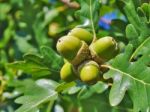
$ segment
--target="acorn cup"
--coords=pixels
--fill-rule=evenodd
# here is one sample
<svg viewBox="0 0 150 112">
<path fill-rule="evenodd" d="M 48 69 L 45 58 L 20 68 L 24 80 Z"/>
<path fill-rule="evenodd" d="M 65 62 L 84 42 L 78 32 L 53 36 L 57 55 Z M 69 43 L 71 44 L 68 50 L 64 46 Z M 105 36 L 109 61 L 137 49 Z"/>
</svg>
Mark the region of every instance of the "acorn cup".
<svg viewBox="0 0 150 112">
<path fill-rule="evenodd" d="M 81 28 L 75 28 L 71 30 L 68 35 L 71 36 L 73 36 L 81 40 L 85 41 L 88 45 L 92 42 L 93 38 L 93 36 L 90 32 L 85 29 Z"/>
<path fill-rule="evenodd" d="M 93 61 L 87 61 L 85 62 L 79 66 L 78 70 L 79 74 L 79 76 L 81 80 L 82 81 L 89 84 L 93 84 L 97 82 L 99 80 L 100 80 L 102 73 L 101 73 L 99 65 L 95 62 Z"/>
<path fill-rule="evenodd" d="M 60 75 L 61 79 L 67 82 L 72 82 L 70 81 L 76 80 L 76 77 L 73 66 L 71 63 L 67 62 L 63 65 L 63 66 L 60 71 Z"/>
<path fill-rule="evenodd" d="M 106 36 L 108 37 L 104 37 L 99 39 L 90 45 L 90 47 L 89 47 L 92 57 L 97 63 L 102 64 L 105 62 L 106 62 L 114 57 L 118 54 L 119 50 L 119 48 L 117 43 L 112 37 Z"/>
<path fill-rule="evenodd" d="M 80 40 L 77 38 L 73 36 L 64 36 L 60 38 L 57 43 L 57 51 L 66 59 L 75 66 L 77 66 L 83 61 L 88 58 L 89 58 L 90 54 L 90 52 L 88 46 L 85 42 Z"/>
</svg>

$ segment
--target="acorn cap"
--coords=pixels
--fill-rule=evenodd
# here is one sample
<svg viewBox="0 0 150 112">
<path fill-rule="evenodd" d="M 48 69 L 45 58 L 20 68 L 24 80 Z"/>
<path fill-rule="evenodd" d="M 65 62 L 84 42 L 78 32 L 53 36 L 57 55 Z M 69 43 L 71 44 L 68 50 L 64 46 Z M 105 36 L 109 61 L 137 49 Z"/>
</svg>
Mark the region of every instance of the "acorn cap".
<svg viewBox="0 0 150 112">
<path fill-rule="evenodd" d="M 87 44 L 83 41 L 82 40 L 82 45 L 77 54 L 72 61 L 69 61 L 75 66 L 77 66 L 84 61 L 84 60 L 89 59 L 91 58 L 89 48 Z"/>
<path fill-rule="evenodd" d="M 98 81 L 101 73 L 100 70 L 99 66 L 96 62 L 92 61 L 88 61 L 84 63 L 78 68 L 79 74 L 81 81 L 85 82 L 89 84 L 92 84 Z"/>
<path fill-rule="evenodd" d="M 64 36 L 60 38 L 57 43 L 56 48 L 57 46 L 57 51 L 65 58 L 68 60 L 73 60 L 76 55 L 81 47 L 82 46 L 82 42 L 77 38 L 73 36 Z"/>
<path fill-rule="evenodd" d="M 107 37 L 109 36 L 105 37 L 99 39 L 90 45 L 89 50 L 90 48 L 91 54 L 92 56 L 95 61 L 101 64 L 109 60 L 115 56 L 116 56 L 119 50 L 118 47 L 117 42 L 111 37 Z"/>
<path fill-rule="evenodd" d="M 74 29 L 70 31 L 68 35 L 74 36 L 81 40 L 85 41 L 88 45 L 89 44 L 91 43 L 93 39 L 93 35 L 88 31 L 82 28 L 74 28 Z"/>
<path fill-rule="evenodd" d="M 70 82 L 76 79 L 76 78 L 73 68 L 72 64 L 67 62 L 67 63 L 64 64 L 60 71 L 60 75 L 61 79 L 67 82 Z"/>
</svg>

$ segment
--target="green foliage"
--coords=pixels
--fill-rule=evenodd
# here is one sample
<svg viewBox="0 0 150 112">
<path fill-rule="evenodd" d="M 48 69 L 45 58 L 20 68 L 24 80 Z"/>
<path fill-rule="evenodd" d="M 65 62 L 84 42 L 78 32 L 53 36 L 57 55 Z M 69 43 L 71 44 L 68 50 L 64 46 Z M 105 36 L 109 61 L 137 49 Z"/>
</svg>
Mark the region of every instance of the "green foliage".
<svg viewBox="0 0 150 112">
<path fill-rule="evenodd" d="M 81 16 L 82 17 L 87 18 L 85 19 L 90 19 L 91 21 L 91 25 L 93 21 L 94 19 L 96 23 L 98 19 L 98 11 L 100 4 L 101 3 L 97 0 L 92 1 L 94 0 L 84 0 L 86 1 L 81 0 L 77 0 L 81 5 L 81 9 L 80 10 L 76 12 L 76 14 Z"/>
<path fill-rule="evenodd" d="M 89 87 L 88 87 L 84 85 L 81 89 L 81 90 L 78 95 L 78 98 L 81 99 L 85 99 L 90 98 L 93 94 L 97 93 L 98 94 L 104 93 L 103 92 L 108 89 L 109 86 L 107 86 L 109 85 L 103 82 L 100 81 L 95 84 Z"/>
<path fill-rule="evenodd" d="M 107 79 L 108 78 L 113 78 L 113 82 L 114 81 L 111 89 L 109 98 L 110 100 L 111 105 L 114 106 L 120 103 L 124 96 L 127 90 L 133 102 L 134 107 L 134 111 L 139 111 L 146 112 L 149 106 L 149 103 L 148 103 L 150 99 L 149 98 L 149 75 L 150 69 L 147 65 L 150 61 L 149 55 L 145 54 L 137 61 L 133 62 L 129 62 L 131 56 L 133 51 L 132 52 L 133 48 L 132 45 L 128 45 L 128 46 L 126 49 L 125 53 L 121 54 L 114 59 L 111 66 L 107 66 L 110 68 L 110 71 L 106 74 L 103 76 Z M 144 96 L 146 97 L 143 97 Z"/>
<path fill-rule="evenodd" d="M 63 64 L 63 58 L 57 54 L 54 50 L 48 47 L 43 47 L 45 46 L 41 47 L 41 52 L 43 56 L 44 60 L 43 61 L 45 65 L 46 65 L 51 69 L 52 69 L 57 72 L 60 71 L 61 68 Z"/>
<path fill-rule="evenodd" d="M 65 112 L 149 112 L 150 110 L 150 52 L 150 4 L 148 0 L 79 0 L 69 1 L 45 0 L 39 1 L 31 0 L 27 1 L 21 0 L 8 0 L 10 1 L 0 0 L 0 112 L 47 112 L 61 112 L 62 109 Z M 118 55 L 100 66 L 103 74 L 100 80 L 96 83 L 91 85 L 83 82 L 78 78 L 71 82 L 63 82 L 60 78 L 60 71 L 64 63 L 64 59 L 56 52 L 56 42 L 60 36 L 67 35 L 69 31 L 75 27 L 83 27 L 93 33 L 94 40 L 103 36 L 113 36 L 117 41 L 121 49 Z M 118 19 L 111 21 L 111 30 L 106 30 L 99 28 L 98 23 L 100 18 L 107 13 L 114 11 L 114 10 L 120 12 L 117 14 L 126 16 L 126 22 Z M 73 5 L 79 5 L 80 7 L 76 9 Z M 51 31 L 53 31 L 56 30 L 54 35 Z M 21 61 L 15 61 L 17 60 L 23 60 Z"/>
<path fill-rule="evenodd" d="M 8 63 L 8 67 L 15 68 L 13 69 L 21 70 L 26 73 L 31 74 L 36 78 L 37 76 L 37 78 L 42 76 L 49 75 L 54 73 L 58 73 L 63 64 L 63 59 L 50 48 L 45 46 L 41 47 L 41 54 L 43 55 L 39 56 L 37 54 L 33 54 L 29 53 L 24 55 L 24 61 L 20 61 L 9 64 Z"/>
<path fill-rule="evenodd" d="M 95 32 L 96 26 L 94 25 L 98 23 L 99 15 L 98 11 L 99 11 L 100 2 L 97 0 L 92 1 L 94 0 L 84 0 L 86 1 L 81 0 L 77 0 L 81 5 L 81 9 L 75 13 L 77 14 L 75 15 L 79 15 L 80 18 L 81 16 L 81 20 L 83 18 L 85 22 L 85 20 L 89 20 L 90 21 L 88 25 L 91 29 L 93 33 L 94 37 L 95 39 L 96 37 L 96 33 Z"/>
<path fill-rule="evenodd" d="M 104 94 L 100 94 L 98 95 L 92 96 L 89 98 L 87 98 L 83 100 L 82 101 L 80 105 L 80 112 L 135 112 L 129 107 L 127 107 L 131 104 L 128 102 L 124 101 L 121 105 L 113 107 L 109 105 L 108 100 L 107 93 L 102 93 Z M 123 103 L 126 102 L 126 104 Z"/>
<path fill-rule="evenodd" d="M 19 92 L 24 94 L 24 96 L 22 96 L 16 99 L 15 102 L 21 104 L 23 104 L 20 108 L 15 111 L 18 112 L 33 112 L 38 111 L 38 108 L 39 110 L 41 104 L 48 102 L 52 102 L 57 99 L 58 95 L 56 91 L 55 93 L 55 89 L 58 84 L 58 83 L 55 82 L 51 80 L 44 79 L 40 79 L 35 82 L 32 80 L 30 80 L 18 81 L 13 84 Z M 49 111 L 51 111 L 50 109 Z"/>
<path fill-rule="evenodd" d="M 130 40 L 130 41 L 126 48 L 125 52 L 119 55 L 113 60 L 112 59 L 111 65 L 104 65 L 104 67 L 108 67 L 110 70 L 104 76 L 104 78 L 108 79 L 109 78 L 113 78 L 113 84 L 110 92 L 109 99 L 112 106 L 115 106 L 119 104 L 122 100 L 126 92 L 127 91 L 133 102 L 133 107 L 135 112 L 140 112 L 138 111 L 144 112 L 149 111 L 149 106 L 150 108 L 149 102 L 150 98 L 149 93 L 150 92 L 149 85 L 150 78 L 149 75 L 150 71 L 150 67 L 148 66 L 150 62 L 150 58 L 149 56 L 150 52 L 149 47 L 150 47 L 149 42 L 149 33 L 147 25 L 147 22 L 143 21 L 142 20 L 141 16 L 137 15 L 135 11 L 134 5 L 132 1 L 129 1 L 125 0 L 125 5 L 124 9 L 131 24 L 128 25 L 126 31 L 127 36 Z M 134 17 L 135 18 L 137 19 L 135 21 Z M 137 57 L 140 56 L 142 57 Z"/>
</svg>

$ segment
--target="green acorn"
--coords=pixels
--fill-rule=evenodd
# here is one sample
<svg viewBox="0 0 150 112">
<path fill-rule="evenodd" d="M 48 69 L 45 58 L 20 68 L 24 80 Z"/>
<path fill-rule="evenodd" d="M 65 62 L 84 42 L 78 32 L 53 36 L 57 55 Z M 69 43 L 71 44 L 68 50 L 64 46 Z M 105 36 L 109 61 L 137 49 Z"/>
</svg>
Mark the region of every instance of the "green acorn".
<svg viewBox="0 0 150 112">
<path fill-rule="evenodd" d="M 67 82 L 70 82 L 76 79 L 75 72 L 74 74 L 74 69 L 72 65 L 73 64 L 66 62 L 68 63 L 65 63 L 61 69 L 60 74 L 61 79 Z"/>
<path fill-rule="evenodd" d="M 90 53 L 88 47 L 88 46 L 85 42 L 80 40 L 77 38 L 73 36 L 64 36 L 60 38 L 57 43 L 57 51 L 65 58 L 75 66 L 79 64 L 83 61 L 88 57 Z"/>
<path fill-rule="evenodd" d="M 74 28 L 74 29 L 70 31 L 68 35 L 70 35 L 78 38 L 79 39 L 84 41 L 88 44 L 90 44 L 91 43 L 93 39 L 93 35 L 88 31 L 82 28 Z"/>
<path fill-rule="evenodd" d="M 94 60 L 100 64 L 101 64 L 107 61 L 116 56 L 119 51 L 118 45 L 116 41 L 111 37 L 107 37 L 109 36 L 105 37 L 99 39 L 93 43 L 91 44 L 89 48 L 92 56 Z"/>
<path fill-rule="evenodd" d="M 100 78 L 101 73 L 100 70 L 99 66 L 96 62 L 92 61 L 88 61 L 86 62 L 81 65 L 80 64 L 78 71 L 79 69 L 79 74 L 81 81 L 82 81 L 86 83 L 91 84 L 96 83 Z"/>
</svg>

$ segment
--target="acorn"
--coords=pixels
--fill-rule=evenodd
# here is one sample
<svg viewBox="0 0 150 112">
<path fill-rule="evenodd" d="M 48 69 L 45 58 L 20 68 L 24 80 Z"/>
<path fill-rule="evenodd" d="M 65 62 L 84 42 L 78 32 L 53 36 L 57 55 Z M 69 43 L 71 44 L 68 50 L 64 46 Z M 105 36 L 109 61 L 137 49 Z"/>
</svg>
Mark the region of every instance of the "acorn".
<svg viewBox="0 0 150 112">
<path fill-rule="evenodd" d="M 68 35 L 70 35 L 76 37 L 81 40 L 85 41 L 88 45 L 92 42 L 93 39 L 93 35 L 88 31 L 82 28 L 75 28 L 71 30 Z"/>
<path fill-rule="evenodd" d="M 119 50 L 119 48 L 117 43 L 112 37 L 106 36 L 108 37 L 104 37 L 99 39 L 91 44 L 89 48 L 93 59 L 100 64 L 101 64 L 105 62 L 106 62 L 114 57 L 118 54 Z"/>
<path fill-rule="evenodd" d="M 54 38 L 58 38 L 57 37 L 56 35 L 59 33 L 60 27 L 60 25 L 58 23 L 54 22 L 50 24 L 49 23 L 48 34 L 48 35 Z"/>
<path fill-rule="evenodd" d="M 68 62 L 64 64 L 60 71 L 60 75 L 61 79 L 67 82 L 70 82 L 76 79 L 76 78 L 73 66 L 71 63 Z"/>
<path fill-rule="evenodd" d="M 86 59 L 90 54 L 90 52 L 88 48 L 88 46 L 85 42 L 80 40 L 77 38 L 73 36 L 64 36 L 60 38 L 57 43 L 57 51 L 65 58 L 71 63 L 75 66 L 76 66 Z"/>
<path fill-rule="evenodd" d="M 81 80 L 82 81 L 86 83 L 91 84 L 96 83 L 100 78 L 100 76 L 101 74 L 99 65 L 94 61 L 88 61 L 79 66 L 78 71 L 79 71 L 79 75 Z"/>
</svg>

